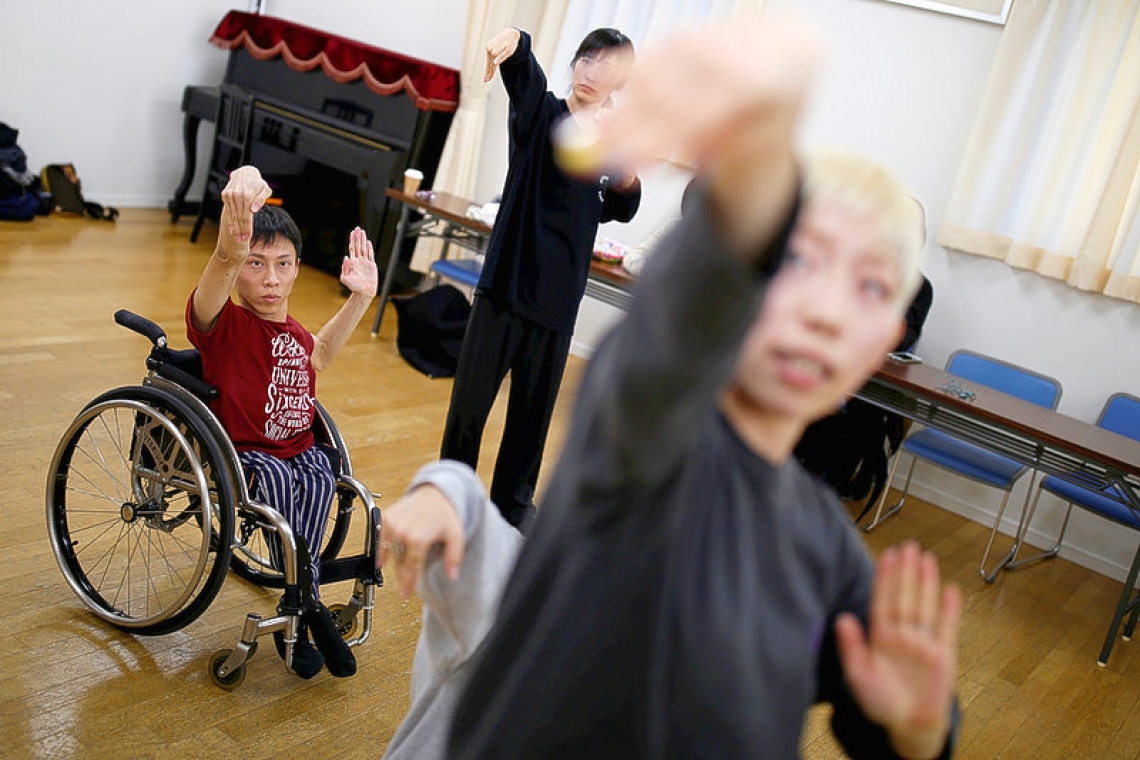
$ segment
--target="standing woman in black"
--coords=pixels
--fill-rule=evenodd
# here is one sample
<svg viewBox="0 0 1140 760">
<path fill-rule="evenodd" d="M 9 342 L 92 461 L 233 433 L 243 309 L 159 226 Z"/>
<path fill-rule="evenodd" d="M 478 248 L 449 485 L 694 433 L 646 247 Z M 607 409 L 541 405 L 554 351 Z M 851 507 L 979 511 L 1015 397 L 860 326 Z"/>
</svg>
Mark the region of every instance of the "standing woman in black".
<svg viewBox="0 0 1140 760">
<path fill-rule="evenodd" d="M 571 93 L 563 100 L 547 90 L 547 79 L 532 53 L 529 34 L 509 27 L 488 41 L 485 81 L 489 82 L 498 66 L 510 100 L 510 160 L 500 207 L 496 217 L 456 373 L 441 449 L 441 458 L 459 460 L 476 468 L 485 422 L 507 371 L 512 377 L 505 427 L 491 485 L 491 498 L 509 522 L 522 527 L 535 512 L 533 498 L 549 424 L 568 355 L 580 301 L 584 293 L 598 224 L 609 220 L 630 221 L 640 202 L 640 183 L 636 175 L 584 177 L 567 176 L 554 162 L 551 130 L 568 116 L 584 126 L 603 116 L 614 92 L 621 88 L 634 56 L 631 40 L 616 29 L 603 28 L 592 31 L 582 41 L 573 59 Z"/>
</svg>

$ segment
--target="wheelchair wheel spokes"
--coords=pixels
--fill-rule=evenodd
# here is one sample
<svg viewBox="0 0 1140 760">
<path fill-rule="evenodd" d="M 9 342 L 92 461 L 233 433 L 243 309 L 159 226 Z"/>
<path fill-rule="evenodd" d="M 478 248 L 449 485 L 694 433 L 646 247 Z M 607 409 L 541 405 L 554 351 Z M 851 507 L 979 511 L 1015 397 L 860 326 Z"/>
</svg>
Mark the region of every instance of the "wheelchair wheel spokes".
<svg viewBox="0 0 1140 760">
<path fill-rule="evenodd" d="M 210 494 L 209 466 L 202 465 L 216 460 L 217 451 L 201 456 L 210 446 L 208 435 L 196 423 L 180 420 L 161 404 L 173 402 L 149 388 L 120 389 L 126 397 L 104 394 L 81 412 L 64 436 L 53 459 L 47 497 L 49 531 L 57 560 L 70 586 L 88 607 L 110 623 L 141 633 L 162 633 L 177 629 L 199 616 L 216 594 L 224 574 L 232 526 L 224 508 Z"/>
<path fill-rule="evenodd" d="M 182 529 L 186 521 L 164 521 L 168 512 L 180 516 L 192 509 L 189 492 L 177 487 L 169 468 L 171 447 L 182 437 L 165 417 L 140 404 L 110 405 L 88 409 L 70 437 L 56 473 L 56 500 L 61 508 L 51 522 L 59 535 L 56 546 L 69 581 L 99 615 L 126 627 L 148 625 L 183 606 L 196 589 L 205 571 L 210 535 L 199 523 Z M 193 488 L 205 489 L 204 477 Z"/>
<path fill-rule="evenodd" d="M 325 526 L 320 557 L 324 560 L 331 560 L 338 557 L 348 534 L 356 496 L 350 489 L 337 485 L 337 496 Z"/>
<path fill-rule="evenodd" d="M 263 522 L 253 511 L 239 511 L 238 524 L 231 560 L 231 566 L 238 575 L 265 587 L 280 588 L 284 586 L 284 572 L 271 560 L 269 528 L 263 527 Z"/>
<path fill-rule="evenodd" d="M 280 588 L 284 586 L 284 573 L 272 559 L 269 542 L 274 539 L 262 520 L 252 512 L 239 510 L 237 527 L 231 562 L 232 569 L 240 576 L 265 587 Z M 336 559 L 343 546 L 349 529 L 353 507 L 353 495 L 349 493 L 339 494 L 329 513 L 325 526 L 320 555 L 322 560 Z"/>
</svg>

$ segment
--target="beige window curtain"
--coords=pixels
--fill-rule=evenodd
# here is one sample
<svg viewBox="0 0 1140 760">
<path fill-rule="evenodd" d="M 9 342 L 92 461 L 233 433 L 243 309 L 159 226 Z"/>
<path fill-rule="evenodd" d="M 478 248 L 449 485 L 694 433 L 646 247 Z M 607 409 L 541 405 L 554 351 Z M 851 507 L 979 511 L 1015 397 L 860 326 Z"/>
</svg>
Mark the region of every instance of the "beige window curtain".
<svg viewBox="0 0 1140 760">
<path fill-rule="evenodd" d="M 552 90 L 559 93 L 568 90 L 570 79 L 569 61 L 585 33 L 594 28 L 605 26 L 618 28 L 634 41 L 637 48 L 678 27 L 704 23 L 736 13 L 758 12 L 764 9 L 767 0 L 577 0 L 566 7 L 559 20 L 558 28 L 543 29 L 552 37 L 557 37 L 553 58 L 561 66 L 548 71 Z"/>
<path fill-rule="evenodd" d="M 1135 0 L 1015 0 L 949 203 L 938 241 L 946 247 L 993 258 L 1064 281 L 1080 289 L 1140 302 L 1140 85 L 1140 3 Z"/>
<path fill-rule="evenodd" d="M 487 40 L 501 29 L 510 26 L 515 7 L 515 0 L 469 0 L 463 60 L 460 76 L 461 89 L 459 105 L 452 122 L 432 187 L 465 198 L 470 197 L 474 189 L 478 170 L 481 143 L 483 138 L 488 87 L 483 81 L 486 60 L 485 47 Z M 431 263 L 438 258 L 443 246 L 436 238 L 419 240 L 409 266 L 413 271 L 427 272 Z"/>
</svg>

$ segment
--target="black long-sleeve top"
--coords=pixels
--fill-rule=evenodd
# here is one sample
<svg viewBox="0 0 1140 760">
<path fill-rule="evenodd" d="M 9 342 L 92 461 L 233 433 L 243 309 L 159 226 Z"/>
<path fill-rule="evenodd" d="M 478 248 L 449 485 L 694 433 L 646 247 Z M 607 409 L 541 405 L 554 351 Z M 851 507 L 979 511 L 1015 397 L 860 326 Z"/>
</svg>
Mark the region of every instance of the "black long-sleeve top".
<svg viewBox="0 0 1140 760">
<path fill-rule="evenodd" d="M 630 221 L 640 204 L 640 183 L 623 192 L 612 188 L 606 175 L 593 182 L 569 177 L 554 163 L 551 129 L 570 113 L 566 101 L 547 91 L 547 80 L 531 51 L 530 36 L 523 31 L 516 52 L 499 67 L 510 101 L 509 133 L 510 145 L 509 167 L 500 206 L 488 247 L 478 292 L 498 305 L 544 327 L 563 333 L 572 333 L 589 272 L 589 264 L 598 224 L 609 220 Z"/>
</svg>

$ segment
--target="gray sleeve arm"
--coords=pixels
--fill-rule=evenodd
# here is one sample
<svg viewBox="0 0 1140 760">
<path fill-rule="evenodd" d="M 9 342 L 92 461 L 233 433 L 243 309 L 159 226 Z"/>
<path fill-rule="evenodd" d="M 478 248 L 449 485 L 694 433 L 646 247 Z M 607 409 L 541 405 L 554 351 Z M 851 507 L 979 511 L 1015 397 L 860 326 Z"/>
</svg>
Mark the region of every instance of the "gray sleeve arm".
<svg viewBox="0 0 1140 760">
<path fill-rule="evenodd" d="M 440 489 L 455 509 L 464 527 L 466 546 L 459 577 L 453 581 L 444 576 L 441 551 L 429 552 L 419 590 L 425 609 L 420 648 L 436 670 L 450 670 L 464 663 L 478 647 L 493 622 L 500 597 L 522 542 L 521 534 L 504 520 L 496 506 L 489 499 L 482 483 L 467 464 L 443 460 L 424 466 L 416 475 L 408 489 L 429 483 Z"/>
</svg>

